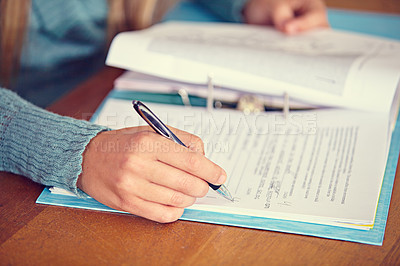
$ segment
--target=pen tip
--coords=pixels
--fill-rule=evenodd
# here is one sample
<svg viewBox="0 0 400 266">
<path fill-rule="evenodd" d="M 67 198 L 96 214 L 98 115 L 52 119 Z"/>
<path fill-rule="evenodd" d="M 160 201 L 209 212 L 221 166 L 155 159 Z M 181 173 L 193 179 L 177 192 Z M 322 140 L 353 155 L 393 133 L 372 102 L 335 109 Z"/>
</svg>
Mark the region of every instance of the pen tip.
<svg viewBox="0 0 400 266">
<path fill-rule="evenodd" d="M 216 191 L 226 199 L 232 202 L 234 202 L 234 200 L 231 194 L 227 188 L 223 185 L 221 185 L 219 189 Z"/>
</svg>

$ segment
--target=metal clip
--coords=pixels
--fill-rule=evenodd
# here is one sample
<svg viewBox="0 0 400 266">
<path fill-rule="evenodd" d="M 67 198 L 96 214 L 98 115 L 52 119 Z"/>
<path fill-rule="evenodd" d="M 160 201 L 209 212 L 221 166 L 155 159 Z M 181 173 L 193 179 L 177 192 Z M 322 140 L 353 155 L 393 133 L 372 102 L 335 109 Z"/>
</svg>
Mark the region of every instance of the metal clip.
<svg viewBox="0 0 400 266">
<path fill-rule="evenodd" d="M 239 100 L 237 105 L 237 109 L 247 114 L 253 113 L 257 114 L 263 111 L 264 111 L 265 107 L 263 101 L 256 96 L 251 94 L 248 94 L 241 96 Z"/>
<path fill-rule="evenodd" d="M 184 105 L 187 106 L 191 106 L 190 99 L 188 94 L 185 88 L 184 89 L 183 87 L 178 90 L 178 93 L 180 96 Z"/>
</svg>

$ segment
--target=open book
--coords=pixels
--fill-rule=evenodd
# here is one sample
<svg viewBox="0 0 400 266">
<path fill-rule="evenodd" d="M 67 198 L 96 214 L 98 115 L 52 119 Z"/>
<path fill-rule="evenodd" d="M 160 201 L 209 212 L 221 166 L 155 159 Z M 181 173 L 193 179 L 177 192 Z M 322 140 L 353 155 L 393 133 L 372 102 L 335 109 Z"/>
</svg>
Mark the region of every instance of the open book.
<svg viewBox="0 0 400 266">
<path fill-rule="evenodd" d="M 211 75 L 216 86 L 231 90 L 262 95 L 281 96 L 286 92 L 294 100 L 320 106 L 331 106 L 379 112 L 390 113 L 393 121 L 398 108 L 398 97 L 396 93 L 399 85 L 400 65 L 400 42 L 364 35 L 343 32 L 331 29 L 322 29 L 295 36 L 287 36 L 271 28 L 240 24 L 220 23 L 170 22 L 160 24 L 144 31 L 120 33 L 113 41 L 107 58 L 107 64 L 167 79 L 180 81 L 190 84 L 207 84 L 207 79 Z"/>
</svg>

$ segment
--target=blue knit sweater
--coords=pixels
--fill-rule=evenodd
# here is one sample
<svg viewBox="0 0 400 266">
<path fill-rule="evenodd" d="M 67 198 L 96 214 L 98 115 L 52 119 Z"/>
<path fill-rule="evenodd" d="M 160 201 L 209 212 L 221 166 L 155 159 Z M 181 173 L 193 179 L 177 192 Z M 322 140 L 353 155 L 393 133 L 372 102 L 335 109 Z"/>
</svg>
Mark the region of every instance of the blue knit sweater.
<svg viewBox="0 0 400 266">
<path fill-rule="evenodd" d="M 105 36 L 107 9 L 107 0 L 32 0 L 32 5 L 25 46 L 22 53 L 20 74 L 14 92 L 0 88 L 0 170 L 23 175 L 35 181 L 46 185 L 62 187 L 79 195 L 76 183 L 82 169 L 82 154 L 91 139 L 106 128 L 88 122 L 60 116 L 40 108 L 28 102 L 32 102 L 40 106 L 46 106 L 85 79 L 91 74 L 104 65 L 105 49 Z M 227 20 L 239 21 L 241 17 L 240 12 L 246 0 L 197 0 Z"/>
</svg>

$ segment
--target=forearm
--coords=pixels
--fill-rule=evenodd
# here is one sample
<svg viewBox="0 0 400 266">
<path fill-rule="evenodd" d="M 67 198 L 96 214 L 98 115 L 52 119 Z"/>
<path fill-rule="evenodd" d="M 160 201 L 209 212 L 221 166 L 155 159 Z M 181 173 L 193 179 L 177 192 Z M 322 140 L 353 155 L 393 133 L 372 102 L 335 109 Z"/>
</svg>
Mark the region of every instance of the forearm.
<svg viewBox="0 0 400 266">
<path fill-rule="evenodd" d="M 207 0 L 195 0 L 195 2 L 197 2 L 203 5 L 219 16 L 228 21 L 239 22 L 243 22 L 243 17 L 242 12 L 245 5 L 248 0 L 215 0 L 211 1 Z"/>
<path fill-rule="evenodd" d="M 0 88 L 0 170 L 23 175 L 39 183 L 51 186 L 58 186 L 69 190 L 78 193 L 76 185 L 77 180 L 82 170 L 82 154 L 90 140 L 105 128 L 88 122 L 61 116 L 47 111 L 37 107 L 27 102 L 19 97 L 13 92 Z"/>
</svg>

